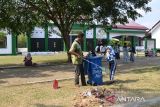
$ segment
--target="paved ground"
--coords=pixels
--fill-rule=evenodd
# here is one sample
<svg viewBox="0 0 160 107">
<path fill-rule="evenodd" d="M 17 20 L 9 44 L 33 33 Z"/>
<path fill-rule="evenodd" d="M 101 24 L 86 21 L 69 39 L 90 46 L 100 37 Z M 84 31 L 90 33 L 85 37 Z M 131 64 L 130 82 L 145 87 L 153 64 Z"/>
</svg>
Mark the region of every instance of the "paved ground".
<svg viewBox="0 0 160 107">
<path fill-rule="evenodd" d="M 74 66 L 70 64 L 64 64 L 62 65 L 47 66 L 37 67 L 22 68 L 4 69 L 0 69 L 0 86 L 20 85 L 23 84 L 38 82 L 45 81 L 51 81 L 55 79 L 64 79 L 73 78 L 74 76 Z M 126 63 L 123 63 L 122 59 L 118 61 L 117 69 L 117 73 L 122 73 L 130 70 L 146 68 L 147 67 L 160 66 L 160 57 L 137 57 L 135 62 L 134 63 L 130 62 Z M 103 66 L 107 66 L 105 62 L 103 62 Z"/>
</svg>

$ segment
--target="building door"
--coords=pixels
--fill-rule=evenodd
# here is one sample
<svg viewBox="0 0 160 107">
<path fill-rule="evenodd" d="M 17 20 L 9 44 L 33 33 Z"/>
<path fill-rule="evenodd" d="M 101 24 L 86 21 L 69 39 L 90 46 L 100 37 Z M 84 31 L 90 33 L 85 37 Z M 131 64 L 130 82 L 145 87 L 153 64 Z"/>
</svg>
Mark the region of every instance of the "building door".
<svg viewBox="0 0 160 107">
<path fill-rule="evenodd" d="M 86 46 L 87 50 L 88 51 L 95 50 L 94 47 L 94 43 L 93 39 L 86 39 L 86 44 L 87 48 Z"/>
<path fill-rule="evenodd" d="M 31 52 L 40 52 L 45 51 L 45 42 L 44 38 L 31 38 Z"/>
<path fill-rule="evenodd" d="M 49 38 L 49 40 L 48 47 L 49 51 L 54 51 L 52 52 L 59 51 L 63 51 L 63 39 L 61 38 Z"/>
</svg>

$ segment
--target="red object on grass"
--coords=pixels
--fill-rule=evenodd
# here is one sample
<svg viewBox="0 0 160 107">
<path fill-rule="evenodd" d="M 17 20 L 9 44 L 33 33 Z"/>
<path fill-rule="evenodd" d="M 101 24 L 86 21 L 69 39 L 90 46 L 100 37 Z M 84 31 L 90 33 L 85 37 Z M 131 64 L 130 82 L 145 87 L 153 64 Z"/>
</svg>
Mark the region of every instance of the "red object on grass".
<svg viewBox="0 0 160 107">
<path fill-rule="evenodd" d="M 58 89 L 58 82 L 59 81 L 55 80 L 53 82 L 53 87 L 54 89 Z"/>
</svg>

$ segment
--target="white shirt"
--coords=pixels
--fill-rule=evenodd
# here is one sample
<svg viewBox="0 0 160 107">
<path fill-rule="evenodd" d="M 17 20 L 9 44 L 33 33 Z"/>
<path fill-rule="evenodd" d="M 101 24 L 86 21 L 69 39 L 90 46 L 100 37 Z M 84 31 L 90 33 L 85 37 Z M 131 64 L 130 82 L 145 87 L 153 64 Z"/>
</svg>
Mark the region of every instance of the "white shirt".
<svg viewBox="0 0 160 107">
<path fill-rule="evenodd" d="M 101 44 L 100 48 L 100 52 L 105 52 L 106 50 L 106 46 L 102 46 Z"/>
</svg>

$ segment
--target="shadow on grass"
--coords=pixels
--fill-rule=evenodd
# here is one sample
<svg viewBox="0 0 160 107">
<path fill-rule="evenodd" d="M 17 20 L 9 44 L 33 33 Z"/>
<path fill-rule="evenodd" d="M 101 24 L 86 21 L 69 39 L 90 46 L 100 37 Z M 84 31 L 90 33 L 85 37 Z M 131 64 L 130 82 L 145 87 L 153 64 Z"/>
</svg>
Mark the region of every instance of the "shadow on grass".
<svg viewBox="0 0 160 107">
<path fill-rule="evenodd" d="M 42 61 L 41 60 L 35 63 L 42 63 L 43 62 L 43 64 L 52 64 L 50 65 L 59 64 L 67 64 L 68 63 L 67 60 L 62 60 L 52 61 L 48 60 L 50 61 Z"/>
<path fill-rule="evenodd" d="M 160 89 L 155 89 L 143 88 L 143 87 L 136 89 L 133 88 L 133 89 L 125 87 L 122 85 L 121 87 L 121 85 L 118 87 L 114 87 L 110 89 L 114 90 L 114 92 L 125 95 L 126 93 L 126 95 L 139 96 L 149 97 L 154 96 L 152 97 L 156 96 L 160 96 Z"/>
<path fill-rule="evenodd" d="M 39 104 L 35 104 L 35 107 L 63 107 L 65 106 L 53 105 L 49 105 Z"/>
<path fill-rule="evenodd" d="M 119 87 L 121 88 L 111 88 L 111 89 L 119 91 L 128 92 L 133 92 L 140 93 L 144 93 L 151 94 L 149 93 L 153 94 L 157 94 L 160 95 L 160 91 L 159 93 L 160 90 L 156 89 L 158 90 L 146 88 L 132 89 L 124 87 Z"/>
<path fill-rule="evenodd" d="M 107 81 L 104 82 L 104 85 L 116 85 L 119 87 L 111 88 L 111 89 L 119 91 L 128 92 L 144 93 L 151 94 L 156 94 L 160 95 L 160 89 L 152 89 L 148 88 L 140 87 L 137 89 L 132 88 L 134 89 L 130 89 L 123 85 L 126 84 L 124 83 L 128 84 L 140 81 L 137 79 L 135 80 L 127 80 L 125 81 L 121 80 L 117 80 L 113 82 Z"/>
<path fill-rule="evenodd" d="M 12 69 L 8 70 L 4 70 L 4 71 L 0 73 L 0 77 L 1 79 L 4 78 L 2 79 L 7 78 L 11 78 L 18 77 L 22 78 L 33 77 L 46 77 L 50 75 L 46 74 L 43 74 L 44 70 L 39 70 L 41 69 L 37 70 L 28 68 L 25 68 L 21 69 L 14 69 L 10 70 Z"/>
<path fill-rule="evenodd" d="M 36 77 L 34 78 L 43 77 L 47 77 L 55 75 L 53 74 L 60 71 L 67 72 L 73 72 L 72 68 L 73 69 L 74 69 L 72 65 L 59 65 L 57 66 L 52 66 L 36 67 L 29 67 L 21 68 L 5 69 L 1 70 L 0 75 L 0 79 L 11 78 L 20 77 L 18 78 L 23 78 L 34 77 L 32 78 Z"/>
<path fill-rule="evenodd" d="M 7 83 L 6 81 L 0 80 L 0 84 Z"/>
<path fill-rule="evenodd" d="M 160 71 L 160 67 L 151 67 L 153 68 L 149 68 L 137 69 L 137 68 L 134 70 L 129 71 L 127 72 L 123 72 L 123 73 L 123 74 L 132 73 L 137 74 L 145 73 L 149 72 L 147 73 L 151 72 L 155 72 L 160 73 L 160 72 L 156 72 L 159 71 Z M 122 72 L 117 72 L 119 73 L 117 74 L 121 74 Z"/>
<path fill-rule="evenodd" d="M 105 80 L 104 85 L 112 85 L 113 83 L 113 85 L 117 84 L 126 83 L 131 83 L 139 81 L 138 79 L 134 80 L 124 80 L 126 81 L 122 80 L 117 80 L 113 82 L 111 81 L 106 81 Z"/>
</svg>

